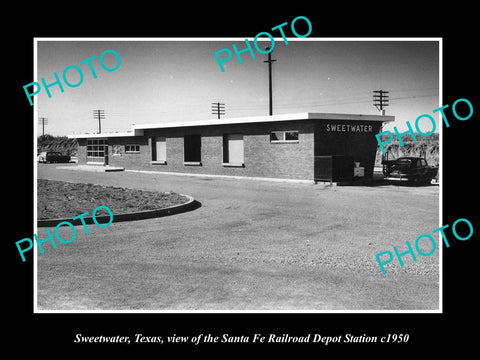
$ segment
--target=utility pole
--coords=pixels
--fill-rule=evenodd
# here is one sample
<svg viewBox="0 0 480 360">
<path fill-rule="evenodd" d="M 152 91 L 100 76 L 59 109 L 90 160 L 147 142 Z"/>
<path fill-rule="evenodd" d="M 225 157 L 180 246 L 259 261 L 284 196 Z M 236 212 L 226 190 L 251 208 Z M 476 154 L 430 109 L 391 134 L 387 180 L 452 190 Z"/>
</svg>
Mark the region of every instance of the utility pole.
<svg viewBox="0 0 480 360">
<path fill-rule="evenodd" d="M 268 53 L 268 60 L 264 61 L 264 63 L 268 63 L 269 79 L 269 115 L 271 116 L 273 113 L 273 109 L 272 90 L 272 63 L 276 61 L 276 60 L 271 58 L 271 53 L 273 50 Z M 270 47 L 266 47 L 265 50 L 270 50 Z"/>
<path fill-rule="evenodd" d="M 101 119 L 105 119 L 105 117 L 104 110 L 93 110 L 93 113 L 94 119 L 98 119 L 98 132 L 100 135 L 101 131 Z"/>
<path fill-rule="evenodd" d="M 384 107 L 388 106 L 389 102 L 388 98 L 389 98 L 388 91 L 378 90 L 372 92 L 375 94 L 373 96 L 374 105 L 377 109 L 383 115 L 385 114 Z"/>
<path fill-rule="evenodd" d="M 216 114 L 218 118 L 219 119 L 220 119 L 220 115 L 225 115 L 225 104 L 223 103 L 218 102 L 216 103 L 211 103 L 212 105 L 212 114 Z"/>
<path fill-rule="evenodd" d="M 42 124 L 42 136 L 44 136 L 45 135 L 44 130 L 44 126 L 48 124 L 48 118 L 47 118 L 41 117 L 43 118 L 39 118 L 39 124 Z"/>
</svg>

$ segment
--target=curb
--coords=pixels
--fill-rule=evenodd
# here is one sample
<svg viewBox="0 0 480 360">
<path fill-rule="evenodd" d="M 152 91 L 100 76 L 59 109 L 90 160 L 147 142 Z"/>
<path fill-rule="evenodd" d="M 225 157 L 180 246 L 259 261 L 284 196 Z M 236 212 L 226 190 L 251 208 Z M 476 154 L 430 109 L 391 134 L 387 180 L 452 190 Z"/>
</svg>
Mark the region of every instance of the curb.
<svg viewBox="0 0 480 360">
<path fill-rule="evenodd" d="M 191 196 L 183 194 L 178 194 L 188 198 L 189 200 L 185 203 L 178 205 L 174 205 L 166 208 L 129 213 L 115 214 L 113 216 L 113 222 L 133 221 L 167 216 L 181 213 L 194 210 L 201 207 L 201 203 L 197 201 Z M 55 219 L 47 219 L 37 220 L 37 227 L 53 227 L 64 221 L 68 222 L 75 226 L 82 225 L 81 219 L 72 220 L 72 218 L 59 218 Z M 109 215 L 95 216 L 95 218 L 98 223 L 107 223 L 111 220 Z M 92 215 L 87 217 L 83 217 L 83 219 L 86 224 L 90 224 L 94 223 Z"/>
<path fill-rule="evenodd" d="M 101 172 L 113 172 L 122 171 L 126 170 L 122 167 L 120 167 L 105 165 L 107 166 L 97 165 L 69 165 L 67 166 L 56 166 L 56 169 L 67 170 L 78 170 L 82 171 Z"/>
<path fill-rule="evenodd" d="M 150 174 L 169 175 L 178 176 L 211 178 L 228 179 L 244 180 L 259 181 L 278 182 L 285 183 L 293 183 L 314 184 L 314 180 L 297 179 L 279 178 L 254 177 L 246 176 L 225 175 L 202 173 L 191 173 L 173 172 L 169 172 L 149 170 L 145 170 L 125 169 L 124 172 L 130 172 Z"/>
</svg>

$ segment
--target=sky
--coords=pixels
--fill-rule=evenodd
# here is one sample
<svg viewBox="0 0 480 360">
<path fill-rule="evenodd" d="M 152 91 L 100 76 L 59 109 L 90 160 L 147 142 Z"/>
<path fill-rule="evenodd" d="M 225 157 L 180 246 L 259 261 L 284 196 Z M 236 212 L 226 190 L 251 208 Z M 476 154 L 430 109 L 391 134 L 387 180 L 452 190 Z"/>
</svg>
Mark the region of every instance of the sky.
<svg viewBox="0 0 480 360">
<path fill-rule="evenodd" d="M 98 121 L 93 116 L 93 110 L 104 110 L 105 118 L 102 122 L 102 132 L 129 131 L 132 124 L 140 124 L 215 119 L 217 115 L 211 114 L 211 102 L 225 103 L 225 118 L 268 115 L 268 78 L 267 55 L 257 52 L 250 37 L 255 59 L 247 52 L 241 53 L 242 65 L 238 61 L 232 48 L 234 43 L 239 50 L 246 49 L 245 38 L 191 39 L 164 39 L 152 41 L 128 39 L 122 41 L 106 39 L 94 41 L 92 37 L 85 40 L 37 38 L 36 78 L 31 81 L 41 82 L 43 77 L 48 85 L 55 81 L 54 72 L 60 77 L 64 90 L 63 94 L 57 85 L 50 87 L 51 99 L 43 87 L 34 98 L 36 117 L 49 119 L 44 132 L 56 136 L 98 132 Z M 439 114 L 431 111 L 442 105 L 439 100 L 439 42 L 435 39 L 400 41 L 391 39 L 359 40 L 308 38 L 287 38 L 288 44 L 280 37 L 276 39 L 273 53 L 273 114 L 312 112 L 331 113 L 378 114 L 378 110 L 373 106 L 373 90 L 389 90 L 390 104 L 386 109 L 386 114 L 395 116 L 395 122 L 387 124 L 384 129 L 391 130 L 394 125 L 400 130 L 406 130 L 406 120 L 414 125 L 415 119 L 422 114 L 430 114 L 436 119 L 438 132 Z M 78 87 L 67 87 L 62 78 L 63 69 L 74 64 L 82 69 L 83 81 Z M 121 60 L 119 69 L 109 72 L 104 70 L 99 63 L 100 55 L 110 49 L 117 52 Z M 231 49 L 233 58 L 223 64 L 225 71 L 221 70 L 213 53 L 224 48 Z M 74 85 L 81 79 L 75 68 L 67 71 L 67 80 Z M 111 52 L 104 56 L 105 67 L 114 68 L 118 61 Z M 97 75 L 95 79 L 88 65 L 79 62 L 96 55 L 91 62 Z M 267 38 L 260 37 L 258 44 L 262 48 L 271 43 Z M 432 126 L 422 120 L 419 126 L 427 133 Z M 38 136 L 43 128 L 38 126 Z"/>
</svg>

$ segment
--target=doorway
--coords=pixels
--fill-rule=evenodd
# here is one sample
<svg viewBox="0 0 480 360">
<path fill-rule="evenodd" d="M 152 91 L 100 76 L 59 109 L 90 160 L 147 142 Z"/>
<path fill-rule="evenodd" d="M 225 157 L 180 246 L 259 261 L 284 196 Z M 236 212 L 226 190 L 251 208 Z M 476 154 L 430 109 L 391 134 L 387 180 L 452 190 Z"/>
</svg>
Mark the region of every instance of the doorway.
<svg viewBox="0 0 480 360">
<path fill-rule="evenodd" d="M 97 139 L 87 139 L 87 153 L 86 160 L 87 164 L 102 165 L 108 165 L 108 143 L 107 139 L 101 139 L 95 138 Z"/>
</svg>

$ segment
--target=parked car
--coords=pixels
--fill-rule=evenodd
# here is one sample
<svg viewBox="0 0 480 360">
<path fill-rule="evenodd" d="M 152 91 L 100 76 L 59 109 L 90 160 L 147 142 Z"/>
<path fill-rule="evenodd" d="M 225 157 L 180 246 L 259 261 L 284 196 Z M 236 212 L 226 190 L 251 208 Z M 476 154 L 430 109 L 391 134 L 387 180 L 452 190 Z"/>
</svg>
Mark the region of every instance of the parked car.
<svg viewBox="0 0 480 360">
<path fill-rule="evenodd" d="M 394 160 L 386 160 L 382 161 L 383 167 L 383 173 L 386 179 L 394 179 L 418 182 L 431 182 L 431 180 L 437 176 L 438 171 L 438 167 L 434 166 L 429 166 L 427 162 L 424 158 L 414 157 L 401 157 Z"/>
<path fill-rule="evenodd" d="M 38 162 L 49 163 L 66 163 L 70 162 L 70 156 L 68 155 L 63 155 L 62 153 L 58 152 L 50 151 L 46 151 L 48 152 L 42 152 L 38 155 L 37 160 L 38 158 Z"/>
</svg>

